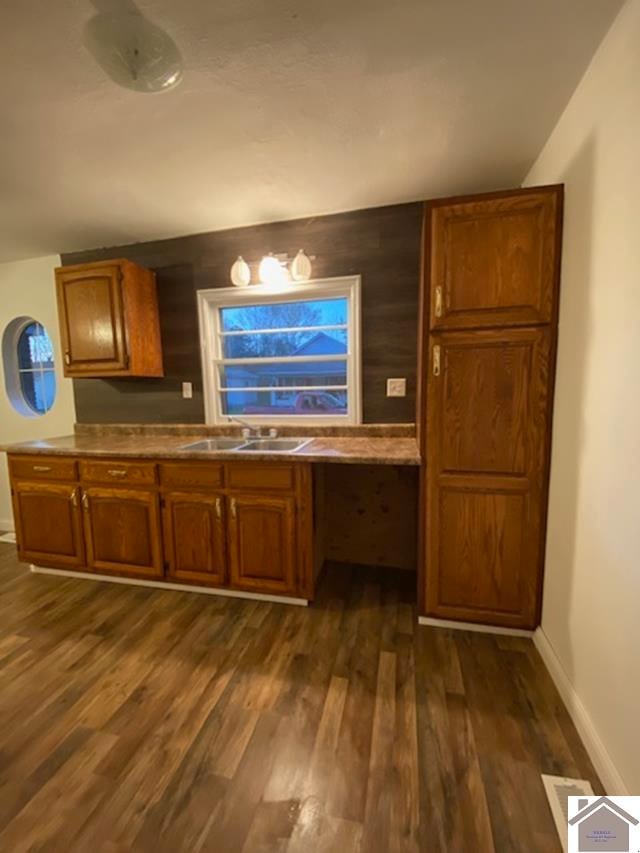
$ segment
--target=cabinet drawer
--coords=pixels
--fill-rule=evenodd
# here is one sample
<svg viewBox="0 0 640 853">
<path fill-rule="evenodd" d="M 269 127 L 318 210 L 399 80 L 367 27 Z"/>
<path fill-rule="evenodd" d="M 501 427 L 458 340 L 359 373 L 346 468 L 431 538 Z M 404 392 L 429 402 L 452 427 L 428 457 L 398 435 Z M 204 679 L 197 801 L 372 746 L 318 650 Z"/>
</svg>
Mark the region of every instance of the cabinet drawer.
<svg viewBox="0 0 640 853">
<path fill-rule="evenodd" d="M 273 463 L 258 464 L 228 464 L 227 469 L 227 486 L 232 489 L 242 489 L 280 491 L 293 491 L 295 487 L 295 473 L 293 465 Z"/>
<path fill-rule="evenodd" d="M 152 485 L 156 483 L 155 463 L 135 462 L 129 462 L 119 459 L 103 461 L 88 461 L 84 460 L 80 462 L 80 475 L 82 480 L 97 483 L 125 483 L 129 485 Z"/>
<path fill-rule="evenodd" d="M 77 466 L 74 460 L 66 458 L 55 458 L 43 456 L 30 457 L 24 456 L 10 456 L 9 460 L 10 472 L 14 479 L 62 480 L 75 480 L 77 476 Z"/>
<path fill-rule="evenodd" d="M 165 463 L 160 465 L 160 481 L 163 486 L 186 488 L 197 487 L 220 487 L 223 482 L 223 466 L 219 464 L 212 464 L 207 462 L 199 463 L 180 463 Z"/>
</svg>

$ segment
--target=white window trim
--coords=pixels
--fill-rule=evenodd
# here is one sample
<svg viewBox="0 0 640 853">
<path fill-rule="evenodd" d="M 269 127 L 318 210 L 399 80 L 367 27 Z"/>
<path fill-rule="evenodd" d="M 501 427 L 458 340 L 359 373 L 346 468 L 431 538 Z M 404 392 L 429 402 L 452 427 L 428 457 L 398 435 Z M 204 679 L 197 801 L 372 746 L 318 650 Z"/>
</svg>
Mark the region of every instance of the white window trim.
<svg viewBox="0 0 640 853">
<path fill-rule="evenodd" d="M 219 332 L 219 309 L 226 307 L 240 307 L 244 304 L 269 304 L 286 301 L 313 300 L 335 298 L 347 298 L 351 322 L 348 327 L 347 364 L 347 414 L 334 416 L 298 415 L 287 417 L 276 415 L 242 415 L 241 420 L 249 423 L 279 425 L 319 425 L 358 424 L 362 422 L 361 366 L 361 316 L 360 303 L 361 277 L 357 275 L 314 280 L 289 284 L 277 288 L 267 285 L 252 285 L 242 288 L 233 287 L 202 290 L 197 292 L 206 424 L 211 425 L 234 423 L 234 417 L 221 412 L 216 365 L 222 356 L 221 348 L 222 338 Z M 345 355 L 323 356 L 268 358 L 269 362 L 288 362 L 345 360 Z M 238 363 L 246 363 L 247 359 L 238 359 Z"/>
</svg>

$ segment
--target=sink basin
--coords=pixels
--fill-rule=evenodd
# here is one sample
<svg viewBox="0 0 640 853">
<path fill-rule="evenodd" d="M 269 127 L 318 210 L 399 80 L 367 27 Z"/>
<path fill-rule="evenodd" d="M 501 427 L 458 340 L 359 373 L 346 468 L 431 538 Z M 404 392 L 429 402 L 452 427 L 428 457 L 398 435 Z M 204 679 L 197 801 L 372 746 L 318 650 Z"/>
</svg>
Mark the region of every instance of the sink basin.
<svg viewBox="0 0 640 853">
<path fill-rule="evenodd" d="M 267 438 L 265 439 L 253 439 L 249 440 L 244 444 L 237 448 L 240 451 L 245 452 L 268 452 L 272 453 L 285 452 L 294 452 L 300 449 L 312 440 L 308 439 Z"/>
<path fill-rule="evenodd" d="M 188 450 L 206 452 L 215 452 L 235 449 L 244 443 L 244 439 L 240 438 L 226 438 L 222 437 L 202 440 L 180 447 L 180 450 Z"/>
</svg>

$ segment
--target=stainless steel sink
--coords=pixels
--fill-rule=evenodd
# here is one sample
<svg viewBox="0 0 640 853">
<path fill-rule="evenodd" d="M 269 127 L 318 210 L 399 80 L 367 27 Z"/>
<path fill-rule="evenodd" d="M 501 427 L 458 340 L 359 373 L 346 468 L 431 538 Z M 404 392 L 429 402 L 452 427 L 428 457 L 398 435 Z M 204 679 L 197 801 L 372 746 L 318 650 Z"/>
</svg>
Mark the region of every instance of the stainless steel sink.
<svg viewBox="0 0 640 853">
<path fill-rule="evenodd" d="M 251 439 L 237 448 L 241 452 L 264 452 L 275 453 L 294 452 L 300 449 L 309 443 L 313 439 L 308 439 L 267 438 L 265 439 Z"/>
<path fill-rule="evenodd" d="M 244 438 L 229 438 L 221 437 L 202 440 L 180 447 L 179 450 L 188 450 L 206 452 L 214 452 L 237 449 L 241 445 L 245 443 Z"/>
</svg>

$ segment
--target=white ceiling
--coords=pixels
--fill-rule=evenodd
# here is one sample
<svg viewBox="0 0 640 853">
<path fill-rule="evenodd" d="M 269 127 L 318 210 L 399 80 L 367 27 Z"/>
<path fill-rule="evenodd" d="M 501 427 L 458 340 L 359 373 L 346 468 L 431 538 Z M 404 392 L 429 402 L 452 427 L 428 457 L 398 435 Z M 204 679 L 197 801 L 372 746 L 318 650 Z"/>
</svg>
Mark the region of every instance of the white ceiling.
<svg viewBox="0 0 640 853">
<path fill-rule="evenodd" d="M 132 0 L 24 0 L 2 3 L 0 23 L 0 261 L 451 194 L 518 185 L 538 153 L 623 0 L 267 0 L 140 0 L 140 11 L 171 34 L 184 55 L 186 70 L 183 85 L 165 94 L 145 95 L 122 89 L 109 81 L 82 45 L 82 29 L 97 8 Z"/>
</svg>

